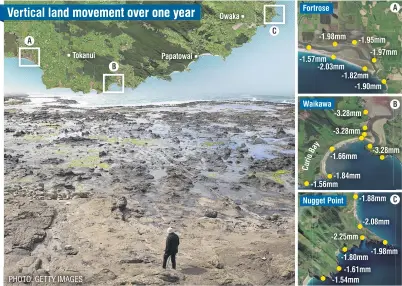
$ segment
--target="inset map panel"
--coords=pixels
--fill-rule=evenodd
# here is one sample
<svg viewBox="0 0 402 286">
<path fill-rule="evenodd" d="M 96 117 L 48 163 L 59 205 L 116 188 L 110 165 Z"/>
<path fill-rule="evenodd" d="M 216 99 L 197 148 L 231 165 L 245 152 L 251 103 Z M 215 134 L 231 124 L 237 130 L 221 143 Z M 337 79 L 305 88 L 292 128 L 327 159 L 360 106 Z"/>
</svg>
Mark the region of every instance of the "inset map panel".
<svg viewBox="0 0 402 286">
<path fill-rule="evenodd" d="M 394 1 L 300 1 L 298 8 L 299 86 L 299 93 L 402 93 L 402 63 L 401 59 L 402 47 L 401 43 L 402 21 L 400 14 L 402 2 Z"/>
<path fill-rule="evenodd" d="M 299 194 L 298 249 L 298 285 L 401 285 L 401 272 L 402 218 L 400 198 L 401 194 L 393 193 L 313 193 L 308 194 Z"/>
<path fill-rule="evenodd" d="M 398 190 L 402 189 L 401 148 L 402 140 L 401 97 L 300 97 L 298 103 L 298 166 L 299 188 L 321 190 Z"/>
</svg>

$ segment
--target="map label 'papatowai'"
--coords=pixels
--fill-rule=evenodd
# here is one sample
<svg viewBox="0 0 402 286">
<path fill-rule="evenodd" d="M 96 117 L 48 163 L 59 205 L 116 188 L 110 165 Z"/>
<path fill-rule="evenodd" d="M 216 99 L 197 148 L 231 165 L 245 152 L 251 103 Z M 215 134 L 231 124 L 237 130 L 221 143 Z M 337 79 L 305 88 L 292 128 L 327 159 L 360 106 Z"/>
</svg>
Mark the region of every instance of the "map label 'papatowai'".
<svg viewBox="0 0 402 286">
<path fill-rule="evenodd" d="M 166 60 L 192 60 L 193 58 L 193 54 L 191 53 L 182 54 L 178 53 L 170 54 L 172 53 L 161 53 L 161 59 Z"/>
</svg>

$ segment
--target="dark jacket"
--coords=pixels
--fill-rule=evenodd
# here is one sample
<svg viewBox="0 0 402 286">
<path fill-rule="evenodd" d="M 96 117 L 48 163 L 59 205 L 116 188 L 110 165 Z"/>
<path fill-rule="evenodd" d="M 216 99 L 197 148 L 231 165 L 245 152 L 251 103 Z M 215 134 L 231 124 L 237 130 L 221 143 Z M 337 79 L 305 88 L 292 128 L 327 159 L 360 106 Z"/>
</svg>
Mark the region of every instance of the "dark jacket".
<svg viewBox="0 0 402 286">
<path fill-rule="evenodd" d="M 173 233 L 169 233 L 166 240 L 166 244 L 165 253 L 174 254 L 176 254 L 178 251 L 179 242 L 179 238 L 177 234 Z"/>
</svg>

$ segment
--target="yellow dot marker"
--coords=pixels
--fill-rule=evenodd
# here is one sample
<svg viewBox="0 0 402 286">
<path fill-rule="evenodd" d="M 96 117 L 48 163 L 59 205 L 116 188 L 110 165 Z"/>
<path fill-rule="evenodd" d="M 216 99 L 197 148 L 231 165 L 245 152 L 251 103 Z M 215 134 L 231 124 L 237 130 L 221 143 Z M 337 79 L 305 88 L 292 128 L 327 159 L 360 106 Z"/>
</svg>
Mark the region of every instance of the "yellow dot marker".
<svg viewBox="0 0 402 286">
<path fill-rule="evenodd" d="M 381 82 L 381 83 L 385 85 L 387 82 L 387 80 L 386 79 L 382 79 Z"/>
<path fill-rule="evenodd" d="M 368 70 L 367 66 L 363 66 L 362 69 L 364 72 L 368 71 Z"/>
<path fill-rule="evenodd" d="M 362 136 L 365 137 L 367 136 L 367 132 L 362 132 Z"/>
<path fill-rule="evenodd" d="M 333 47 L 337 47 L 338 43 L 335 41 L 332 43 Z"/>
<path fill-rule="evenodd" d="M 380 160 L 384 160 L 385 158 L 385 156 L 384 155 L 380 155 Z"/>
<path fill-rule="evenodd" d="M 326 279 L 326 277 L 325 276 L 321 276 L 320 279 L 321 281 L 325 281 Z"/>
<path fill-rule="evenodd" d="M 366 115 L 368 115 L 369 112 L 366 108 L 364 111 L 363 109 L 363 114 Z"/>
<path fill-rule="evenodd" d="M 341 266 L 337 266 L 336 270 L 339 272 L 343 269 L 342 268 Z"/>
<path fill-rule="evenodd" d="M 331 59 L 334 60 L 336 59 L 336 55 L 332 54 L 334 55 L 331 55 Z"/>
<path fill-rule="evenodd" d="M 352 40 L 352 45 L 357 45 L 358 41 L 357 43 L 357 40 Z"/>
<path fill-rule="evenodd" d="M 364 136 L 359 136 L 359 140 L 362 141 L 364 140 Z"/>
<path fill-rule="evenodd" d="M 353 197 L 354 200 L 357 200 L 358 198 L 358 194 L 354 194 Z"/>
<path fill-rule="evenodd" d="M 328 149 L 332 152 L 336 151 L 335 150 L 335 147 L 333 146 L 332 146 Z"/>
<path fill-rule="evenodd" d="M 360 240 L 365 240 L 365 236 L 364 235 L 360 235 Z"/>
<path fill-rule="evenodd" d="M 370 142 L 367 146 L 368 149 L 372 149 L 373 147 L 373 146 Z"/>
<path fill-rule="evenodd" d="M 365 125 L 361 128 L 365 131 L 368 130 L 368 126 L 366 125 Z"/>
<path fill-rule="evenodd" d="M 342 250 L 345 254 L 348 250 L 347 247 L 343 247 Z"/>
<path fill-rule="evenodd" d="M 372 60 L 372 63 L 376 63 L 377 61 L 377 59 L 376 58 L 372 58 L 371 62 Z"/>
<path fill-rule="evenodd" d="M 309 181 L 305 181 L 304 184 L 304 186 L 308 187 L 310 185 Z"/>
<path fill-rule="evenodd" d="M 363 225 L 362 224 L 358 224 L 357 228 L 360 229 L 364 228 L 363 227 Z"/>
<path fill-rule="evenodd" d="M 327 177 L 328 179 L 332 179 L 333 177 L 333 175 L 332 174 L 328 174 Z"/>
<path fill-rule="evenodd" d="M 311 45 L 307 45 L 306 48 L 307 50 L 311 50 L 312 48 L 312 46 Z"/>
<path fill-rule="evenodd" d="M 387 240 L 383 240 L 383 245 L 387 245 L 388 243 L 388 241 Z"/>
</svg>

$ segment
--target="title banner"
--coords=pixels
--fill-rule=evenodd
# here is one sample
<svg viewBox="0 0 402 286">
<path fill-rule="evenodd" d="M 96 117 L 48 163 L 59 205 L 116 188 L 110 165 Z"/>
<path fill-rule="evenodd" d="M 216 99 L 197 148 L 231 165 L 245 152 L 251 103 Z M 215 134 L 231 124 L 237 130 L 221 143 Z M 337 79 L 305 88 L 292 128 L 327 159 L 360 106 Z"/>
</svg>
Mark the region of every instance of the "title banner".
<svg viewBox="0 0 402 286">
<path fill-rule="evenodd" d="M 30 20 L 100 20 L 149 21 L 163 20 L 167 21 L 188 20 L 201 20 L 201 6 L 198 4 L 142 4 L 130 5 L 106 4 L 89 5 L 85 4 L 65 5 L 58 4 L 52 5 L 41 5 L 37 4 L 27 5 L 0 5 L 0 20 L 4 21 L 19 20 L 17 21 Z"/>
</svg>

